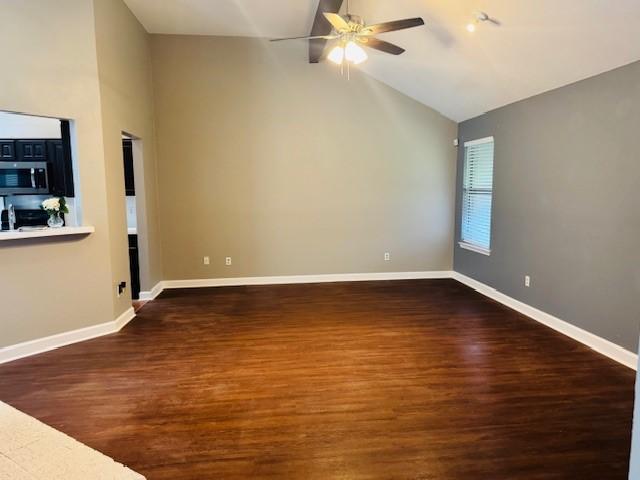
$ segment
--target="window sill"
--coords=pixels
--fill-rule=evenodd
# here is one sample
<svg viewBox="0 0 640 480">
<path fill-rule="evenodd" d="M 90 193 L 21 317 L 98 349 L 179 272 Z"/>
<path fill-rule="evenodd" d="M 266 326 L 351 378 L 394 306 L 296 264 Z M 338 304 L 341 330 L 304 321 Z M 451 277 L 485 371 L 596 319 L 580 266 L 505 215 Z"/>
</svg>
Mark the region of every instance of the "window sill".
<svg viewBox="0 0 640 480">
<path fill-rule="evenodd" d="M 36 238 L 65 236 L 72 235 L 87 235 L 95 232 L 95 228 L 91 226 L 83 226 L 79 227 L 48 228 L 40 230 L 22 231 L 17 230 L 9 231 L 10 230 L 0 231 L 0 241 L 15 240 Z"/>
<path fill-rule="evenodd" d="M 459 241 L 459 246 L 464 249 L 478 253 L 488 256 L 490 256 L 491 252 L 491 250 L 489 249 L 461 241 L 460 243 Z"/>
</svg>

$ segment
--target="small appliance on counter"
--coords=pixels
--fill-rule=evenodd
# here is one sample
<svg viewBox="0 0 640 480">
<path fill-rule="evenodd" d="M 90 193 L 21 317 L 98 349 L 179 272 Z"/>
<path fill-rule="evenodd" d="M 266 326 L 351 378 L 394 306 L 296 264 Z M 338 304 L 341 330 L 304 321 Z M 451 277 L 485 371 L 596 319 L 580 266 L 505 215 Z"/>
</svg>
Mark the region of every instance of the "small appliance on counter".
<svg viewBox="0 0 640 480">
<path fill-rule="evenodd" d="M 15 209 L 15 229 L 23 227 L 47 227 L 48 214 L 44 210 L 24 209 Z M 0 217 L 2 230 L 9 230 L 8 210 L 4 209 L 1 213 Z"/>
</svg>

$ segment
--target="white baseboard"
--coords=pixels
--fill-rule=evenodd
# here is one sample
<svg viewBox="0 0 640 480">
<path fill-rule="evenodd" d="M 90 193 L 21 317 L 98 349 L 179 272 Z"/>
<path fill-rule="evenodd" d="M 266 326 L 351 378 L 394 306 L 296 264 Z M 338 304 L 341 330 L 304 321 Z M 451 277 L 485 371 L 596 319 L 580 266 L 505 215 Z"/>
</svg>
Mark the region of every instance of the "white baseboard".
<svg viewBox="0 0 640 480">
<path fill-rule="evenodd" d="M 337 274 L 315 275 L 258 277 L 218 278 L 208 279 L 162 281 L 155 285 L 151 291 L 140 292 L 140 300 L 153 300 L 166 288 L 189 288 L 229 286 L 313 283 L 413 279 L 432 279 L 451 278 L 453 271 L 434 271 L 432 272 L 402 272 L 351 274 Z M 130 308 L 114 321 L 104 323 L 25 342 L 0 349 L 0 364 L 45 352 L 70 344 L 117 332 L 135 317 L 134 309 Z"/>
<path fill-rule="evenodd" d="M 162 282 L 162 289 L 183 288 L 195 288 L 229 286 L 264 285 L 293 284 L 319 283 L 340 282 L 369 281 L 399 280 L 408 279 L 436 279 L 451 278 L 454 273 L 450 271 L 419 271 L 415 272 L 392 272 L 370 273 L 331 274 L 309 275 L 280 276 L 222 278 L 197 279 L 189 280 L 170 280 Z"/>
<path fill-rule="evenodd" d="M 616 344 L 499 292 L 493 288 L 457 272 L 447 271 L 423 271 L 421 272 L 394 272 L 282 276 L 221 278 L 161 281 L 148 292 L 141 292 L 140 300 L 154 300 L 164 289 L 256 285 L 268 285 L 364 281 L 400 280 L 407 279 L 437 279 L 452 278 L 505 305 L 543 324 L 588 346 L 594 350 L 632 369 L 638 369 L 638 355 Z M 136 316 L 131 307 L 117 319 L 113 321 L 18 344 L 0 349 L 0 364 L 51 350 L 70 344 L 117 332 Z"/>
<path fill-rule="evenodd" d="M 113 322 L 115 327 L 113 333 L 120 331 L 123 328 L 132 320 L 136 317 L 135 312 L 133 307 L 130 307 Z"/>
<path fill-rule="evenodd" d="M 136 316 L 133 308 L 130 308 L 115 320 L 108 322 L 62 333 L 5 347 L 0 349 L 0 364 L 4 363 L 56 349 L 63 346 L 118 332 L 120 330 Z"/>
<path fill-rule="evenodd" d="M 156 284 L 151 290 L 152 291 L 141 291 L 139 294 L 139 299 L 142 300 L 147 301 L 155 299 L 163 290 L 163 282 L 161 281 Z"/>
<path fill-rule="evenodd" d="M 457 272 L 453 272 L 453 278 L 488 297 L 541 323 L 573 339 L 614 360 L 637 371 L 638 363 L 638 355 L 610 341 L 589 332 L 569 323 L 508 296 L 489 286 Z"/>
</svg>

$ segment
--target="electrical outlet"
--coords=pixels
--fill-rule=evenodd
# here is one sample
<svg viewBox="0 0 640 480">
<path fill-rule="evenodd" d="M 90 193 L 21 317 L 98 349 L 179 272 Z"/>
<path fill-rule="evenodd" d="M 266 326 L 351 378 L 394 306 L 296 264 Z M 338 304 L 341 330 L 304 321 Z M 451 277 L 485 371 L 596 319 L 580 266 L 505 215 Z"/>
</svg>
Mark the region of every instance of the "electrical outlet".
<svg viewBox="0 0 640 480">
<path fill-rule="evenodd" d="M 529 275 L 526 275 L 524 281 L 525 287 L 530 287 L 530 283 L 531 283 Z"/>
<path fill-rule="evenodd" d="M 206 265 L 210 265 L 210 257 L 208 256 L 204 256 L 203 259 L 203 264 Z"/>
<path fill-rule="evenodd" d="M 390 261 L 390 254 L 389 252 L 385 252 L 384 255 L 384 261 Z"/>
<path fill-rule="evenodd" d="M 126 288 L 126 282 L 123 281 L 118 284 L 116 288 L 117 298 L 121 297 L 124 292 Z"/>
<path fill-rule="evenodd" d="M 225 262 L 225 263 L 227 266 L 231 266 L 232 264 L 232 258 L 230 257 L 226 257 Z"/>
</svg>

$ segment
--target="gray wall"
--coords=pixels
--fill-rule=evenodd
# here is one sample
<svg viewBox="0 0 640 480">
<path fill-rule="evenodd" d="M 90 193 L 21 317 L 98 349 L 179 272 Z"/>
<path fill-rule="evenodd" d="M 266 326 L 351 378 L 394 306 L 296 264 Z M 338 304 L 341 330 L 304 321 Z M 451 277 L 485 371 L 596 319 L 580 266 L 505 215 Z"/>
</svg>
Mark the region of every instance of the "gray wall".
<svg viewBox="0 0 640 480">
<path fill-rule="evenodd" d="M 159 214 L 157 207 L 156 147 L 154 104 L 152 82 L 150 36 L 131 12 L 125 3 L 120 0 L 94 0 L 96 45 L 99 79 L 108 204 L 113 207 L 109 209 L 109 236 L 111 240 L 111 272 L 113 284 L 126 280 L 130 286 L 129 252 L 126 223 L 125 192 L 122 153 L 122 131 L 141 139 L 142 156 L 134 156 L 138 221 L 137 226 L 141 286 L 143 291 L 150 291 L 162 278 L 162 260 L 160 250 Z M 131 299 L 128 293 L 119 298 L 113 297 L 115 311 L 119 314 L 131 307 Z"/>
<path fill-rule="evenodd" d="M 495 139 L 494 190 L 492 254 L 487 256 L 461 249 L 457 243 L 460 238 L 460 204 L 464 149 L 460 148 L 458 154 L 456 241 L 454 260 L 455 270 L 491 286 L 508 295 L 633 351 L 637 351 L 640 314 L 640 255 L 637 244 L 640 237 L 639 189 L 640 185 L 640 62 L 501 108 L 459 124 L 460 142 L 493 135 Z M 532 287 L 524 288 L 525 274 L 531 275 Z"/>
<path fill-rule="evenodd" d="M 458 125 L 436 112 L 354 69 L 348 81 L 333 64 L 308 64 L 305 42 L 270 43 L 264 40 L 228 37 L 153 35 L 152 40 L 153 74 L 158 145 L 159 207 L 165 220 L 161 224 L 164 278 L 168 280 L 229 277 L 438 270 L 451 270 L 453 257 L 456 151 L 452 144 Z M 233 265 L 225 267 L 225 256 L 233 257 Z M 211 265 L 203 265 L 203 256 L 211 256 Z M 384 252 L 391 252 L 391 261 L 384 262 Z"/>
<path fill-rule="evenodd" d="M 31 0 L 23 2 L 2 2 L 3 27 L 0 31 L 0 55 L 11 67 L 11 75 L 2 77 L 0 92 L 0 110 L 71 119 L 73 123 L 74 158 L 80 172 L 75 192 L 81 197 L 82 223 L 96 227 L 94 233 L 85 237 L 2 242 L 0 254 L 0 348 L 60 333 L 113 321 L 131 306 L 129 292 L 117 299 L 115 287 L 119 281 L 129 279 L 129 266 L 125 213 L 123 169 L 120 130 L 141 136 L 151 144 L 145 151 L 145 191 L 156 193 L 153 173 L 153 118 L 150 76 L 149 36 L 123 2 L 110 0 Z M 156 248 L 148 248 L 148 286 L 161 279 L 160 239 L 152 219 L 148 219 L 147 240 Z M 154 212 L 155 198 L 150 195 L 146 212 Z"/>
<path fill-rule="evenodd" d="M 101 109 L 95 38 L 93 3 L 82 0 L 33 0 L 26 2 L 2 2 L 1 14 L 3 26 L 0 30 L 0 56 L 11 68 L 11 75 L 2 76 L 0 91 L 0 110 L 12 111 L 74 120 L 74 158 L 80 172 L 75 191 L 82 199 L 82 219 L 84 224 L 95 226 L 95 233 L 82 238 L 36 239 L 27 241 L 3 242 L 0 248 L 0 347 L 111 321 L 117 318 L 112 301 L 115 291 L 111 278 L 108 211 L 101 118 Z"/>
</svg>

